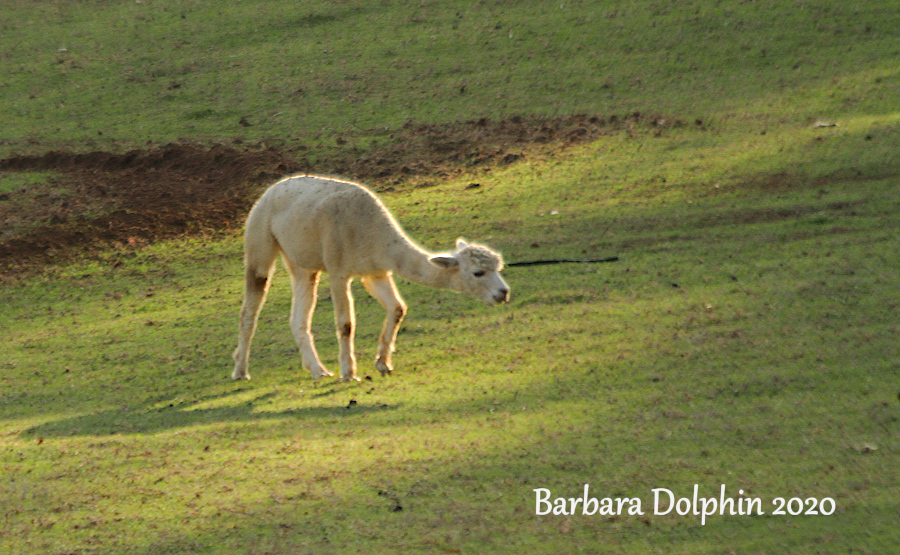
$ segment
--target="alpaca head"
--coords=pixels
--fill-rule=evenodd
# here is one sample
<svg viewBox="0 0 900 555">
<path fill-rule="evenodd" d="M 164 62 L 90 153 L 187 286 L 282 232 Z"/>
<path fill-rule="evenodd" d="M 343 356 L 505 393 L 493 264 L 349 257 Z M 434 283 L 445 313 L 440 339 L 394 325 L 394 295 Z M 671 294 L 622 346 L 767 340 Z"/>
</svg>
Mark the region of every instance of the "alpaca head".
<svg viewBox="0 0 900 555">
<path fill-rule="evenodd" d="M 429 259 L 432 263 L 453 273 L 452 283 L 454 289 L 493 304 L 505 303 L 509 300 L 510 288 L 500 275 L 503 268 L 503 261 L 500 254 L 483 245 L 466 243 L 463 239 L 458 239 L 456 245 L 456 251 L 452 253 L 436 255 Z"/>
</svg>

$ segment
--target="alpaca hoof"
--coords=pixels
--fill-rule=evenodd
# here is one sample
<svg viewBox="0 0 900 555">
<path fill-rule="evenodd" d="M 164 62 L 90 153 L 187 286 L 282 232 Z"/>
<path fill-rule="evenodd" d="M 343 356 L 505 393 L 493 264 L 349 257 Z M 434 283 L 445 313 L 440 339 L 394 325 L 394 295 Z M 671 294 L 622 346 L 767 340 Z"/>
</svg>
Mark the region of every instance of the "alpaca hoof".
<svg viewBox="0 0 900 555">
<path fill-rule="evenodd" d="M 355 375 L 351 375 L 353 376 L 342 376 L 340 381 L 345 382 L 359 382 L 361 381 L 359 377 Z"/>
<path fill-rule="evenodd" d="M 250 380 L 250 376 L 248 372 L 235 370 L 230 377 L 234 380 Z"/>
<path fill-rule="evenodd" d="M 392 365 L 388 364 L 381 361 L 376 361 L 376 367 L 379 371 L 381 373 L 382 377 L 391 375 L 393 370 Z"/>
<path fill-rule="evenodd" d="M 333 373 L 324 368 L 317 370 L 312 370 L 311 372 L 313 380 L 318 380 L 324 377 L 328 377 L 333 376 Z"/>
</svg>

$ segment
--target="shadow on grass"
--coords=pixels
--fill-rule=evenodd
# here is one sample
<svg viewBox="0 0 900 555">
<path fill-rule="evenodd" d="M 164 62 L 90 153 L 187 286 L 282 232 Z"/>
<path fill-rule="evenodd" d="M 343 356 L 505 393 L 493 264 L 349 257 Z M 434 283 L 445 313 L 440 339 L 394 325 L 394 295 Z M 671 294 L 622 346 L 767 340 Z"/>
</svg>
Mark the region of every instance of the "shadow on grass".
<svg viewBox="0 0 900 555">
<path fill-rule="evenodd" d="M 358 403 L 354 401 L 345 406 L 295 408 L 279 411 L 257 410 L 257 406 L 278 394 L 273 392 L 263 394 L 241 403 L 211 408 L 195 408 L 200 405 L 230 397 L 246 391 L 240 390 L 212 396 L 196 401 L 177 403 L 157 403 L 138 408 L 128 407 L 113 409 L 46 422 L 23 431 L 21 435 L 27 437 L 66 437 L 82 435 L 148 434 L 198 425 L 275 420 L 289 418 L 315 419 L 358 418 L 369 413 L 380 413 L 396 410 L 401 407 L 396 405 Z"/>
</svg>

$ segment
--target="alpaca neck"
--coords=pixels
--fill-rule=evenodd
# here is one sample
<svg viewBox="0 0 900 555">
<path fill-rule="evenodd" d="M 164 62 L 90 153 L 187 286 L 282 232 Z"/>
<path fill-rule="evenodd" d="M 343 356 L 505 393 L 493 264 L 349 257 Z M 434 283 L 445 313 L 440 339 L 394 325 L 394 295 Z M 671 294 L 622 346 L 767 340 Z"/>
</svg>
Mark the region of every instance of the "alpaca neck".
<svg viewBox="0 0 900 555">
<path fill-rule="evenodd" d="M 397 256 L 395 257 L 392 272 L 408 280 L 424 285 L 442 289 L 453 289 L 451 282 L 453 273 L 430 262 L 433 254 L 409 242 L 405 242 Z"/>
</svg>

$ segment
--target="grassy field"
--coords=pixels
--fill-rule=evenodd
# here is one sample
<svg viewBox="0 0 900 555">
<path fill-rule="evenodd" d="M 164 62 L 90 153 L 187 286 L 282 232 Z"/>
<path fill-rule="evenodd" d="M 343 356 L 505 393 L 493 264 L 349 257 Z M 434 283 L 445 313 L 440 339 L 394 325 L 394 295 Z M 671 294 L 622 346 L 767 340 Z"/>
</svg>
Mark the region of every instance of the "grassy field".
<svg viewBox="0 0 900 555">
<path fill-rule="evenodd" d="M 487 242 L 511 260 L 619 255 L 617 263 L 508 268 L 513 302 L 500 307 L 400 282 L 411 311 L 399 337 L 393 377 L 381 378 L 371 362 L 382 316 L 380 306 L 356 287 L 361 384 L 314 383 L 302 369 L 287 324 L 290 300 L 285 272 L 280 269 L 251 354 L 252 382 L 230 381 L 242 281 L 240 238 L 232 234 L 185 237 L 138 248 L 120 245 L 0 280 L 0 529 L 0 552 L 17 554 L 570 553 L 886 553 L 897 546 L 900 491 L 900 351 L 897 347 L 900 219 L 899 4 L 819 2 L 546 3 L 236 2 L 3 2 L 0 30 L 13 46 L 0 52 L 0 92 L 5 100 L 0 156 L 57 149 L 117 151 L 182 140 L 254 149 L 266 145 L 309 158 L 391 143 L 391 133 L 409 121 L 434 124 L 518 115 L 654 114 L 589 143 L 531 151 L 511 165 L 469 167 L 428 187 L 400 186 L 382 196 L 413 237 L 432 250 L 450 248 L 456 236 Z M 759 499 L 753 514 L 679 514 L 653 499 L 663 488 L 690 499 L 696 483 L 700 498 L 727 497 L 740 509 Z M 55 173 L 0 172 L 2 195 L 53 192 Z M 322 358 L 334 371 L 338 355 L 326 287 L 313 325 Z M 625 508 L 602 515 L 569 510 L 588 484 L 590 496 Z M 568 501 L 543 516 L 535 489 Z"/>
<path fill-rule="evenodd" d="M 9 39 L 0 59 L 5 124 L 0 132 L 4 150 L 46 148 L 45 144 L 111 148 L 184 138 L 313 146 L 340 138 L 364 146 L 407 121 L 434 123 L 527 113 L 545 114 L 653 112 L 693 121 L 696 117 L 766 127 L 824 117 L 892 115 L 900 91 L 896 69 L 900 20 L 896 2 L 869 2 L 851 7 L 840 1 L 790 2 L 689 1 L 673 6 L 664 2 L 424 2 L 414 6 L 391 2 L 236 2 L 225 5 L 186 0 L 179 2 L 4 2 L 2 32 Z"/>
</svg>

